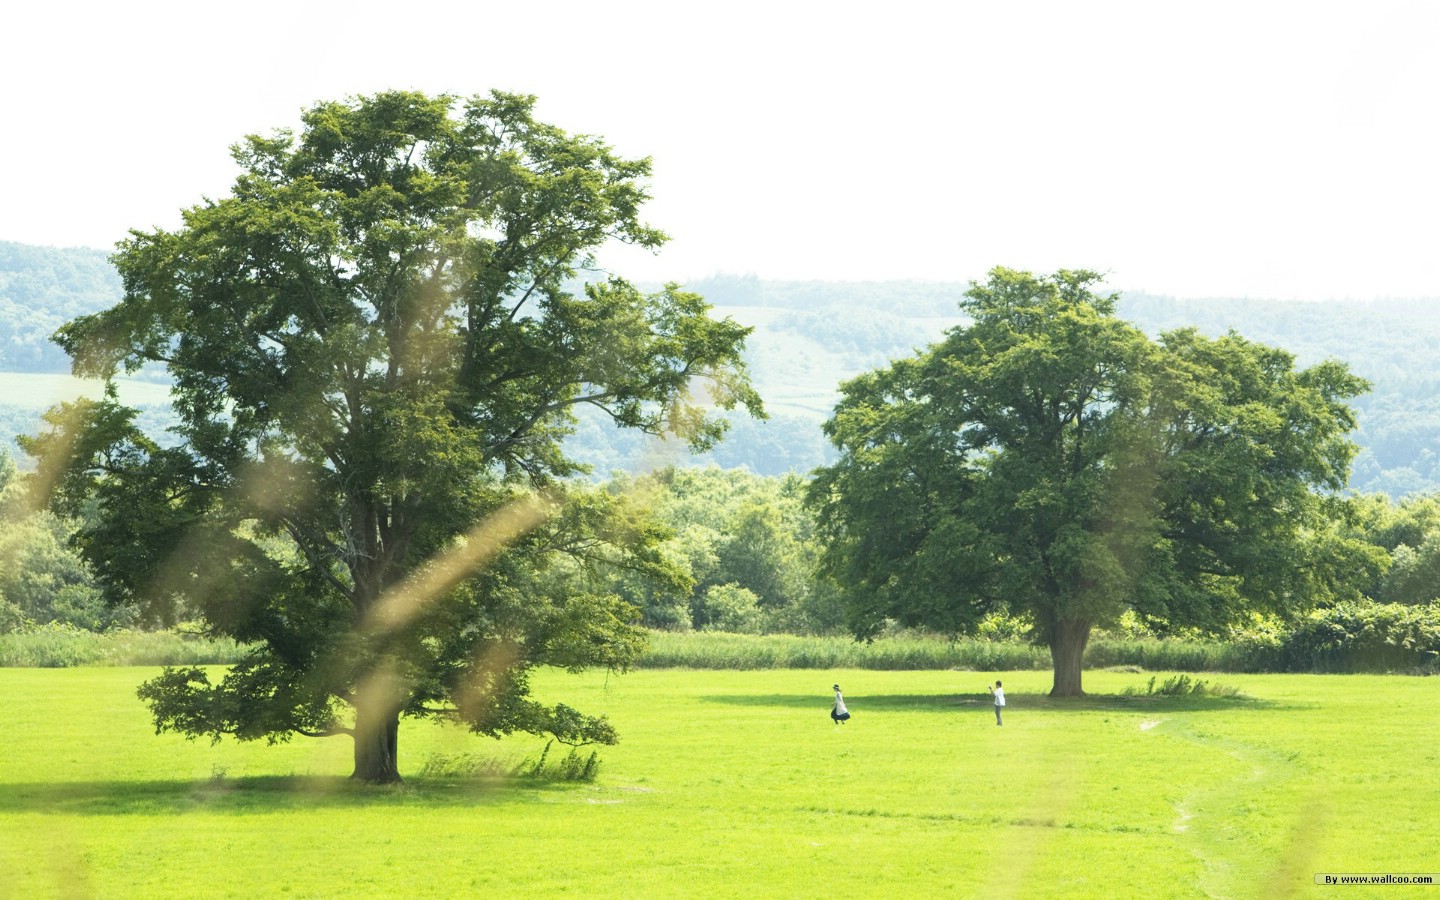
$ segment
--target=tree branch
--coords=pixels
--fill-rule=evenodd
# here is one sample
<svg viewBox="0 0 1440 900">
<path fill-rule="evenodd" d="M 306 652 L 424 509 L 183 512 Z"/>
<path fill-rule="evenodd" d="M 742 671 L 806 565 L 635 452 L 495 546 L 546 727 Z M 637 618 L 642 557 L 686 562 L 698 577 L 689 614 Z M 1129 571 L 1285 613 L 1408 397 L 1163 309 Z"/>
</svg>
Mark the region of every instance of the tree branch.
<svg viewBox="0 0 1440 900">
<path fill-rule="evenodd" d="M 336 725 L 322 731 L 311 731 L 301 728 L 294 728 L 295 732 L 303 736 L 318 738 L 342 735 L 349 735 L 353 737 L 356 733 L 353 728 Z"/>
</svg>

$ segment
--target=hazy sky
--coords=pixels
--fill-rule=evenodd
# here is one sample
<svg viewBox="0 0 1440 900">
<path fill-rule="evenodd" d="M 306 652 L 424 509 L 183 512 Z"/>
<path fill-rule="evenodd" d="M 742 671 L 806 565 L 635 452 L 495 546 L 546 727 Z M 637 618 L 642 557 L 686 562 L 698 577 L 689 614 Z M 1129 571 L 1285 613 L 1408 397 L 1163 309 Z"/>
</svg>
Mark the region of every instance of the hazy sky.
<svg viewBox="0 0 1440 900">
<path fill-rule="evenodd" d="M 674 238 L 658 256 L 615 254 L 606 264 L 636 279 L 693 280 L 721 272 L 781 279 L 977 279 L 995 264 L 1041 271 L 1078 266 L 1108 272 L 1111 287 L 1187 296 L 1330 297 L 1440 296 L 1440 3 L 1376 2 L 895 2 L 484 2 L 249 0 L 243 3 L 62 3 L 12 3 L 0 39 L 0 173 L 0 241 L 109 248 L 130 229 L 174 225 L 180 209 L 225 193 L 237 172 L 226 148 L 244 135 L 295 124 L 301 109 L 320 101 L 398 87 L 468 95 L 496 88 L 536 94 L 540 117 L 570 131 L 600 135 L 625 155 L 655 158 L 647 220 Z"/>
</svg>

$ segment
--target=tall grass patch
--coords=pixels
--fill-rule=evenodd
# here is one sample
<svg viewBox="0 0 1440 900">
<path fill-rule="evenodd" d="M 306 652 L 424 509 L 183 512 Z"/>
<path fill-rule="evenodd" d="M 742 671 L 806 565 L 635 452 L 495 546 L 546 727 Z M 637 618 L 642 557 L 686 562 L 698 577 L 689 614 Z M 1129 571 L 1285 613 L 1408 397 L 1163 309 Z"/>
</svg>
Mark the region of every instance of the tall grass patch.
<svg viewBox="0 0 1440 900">
<path fill-rule="evenodd" d="M 1231 640 L 1135 638 L 1102 634 L 1091 641 L 1085 653 L 1086 670 L 1131 667 L 1155 671 L 1254 673 L 1275 672 L 1434 674 L 1440 667 L 1440 613 L 1433 608 L 1363 605 L 1318 611 L 1284 634 L 1242 634 Z M 863 670 L 1049 670 L 1052 664 L 1048 648 L 1010 639 L 959 639 L 913 634 L 886 636 L 867 643 L 843 637 L 652 631 L 638 668 L 728 670 L 849 668 Z M 43 667 L 161 665 L 229 665 L 241 660 L 248 648 L 234 641 L 181 630 L 155 632 L 119 629 L 97 633 L 54 622 L 0 634 L 0 666 Z"/>
<path fill-rule="evenodd" d="M 1238 634 L 1233 640 L 1112 636 L 1103 634 L 1089 641 L 1083 661 L 1087 670 L 1126 667 L 1155 671 L 1253 673 L 1272 672 L 1433 674 L 1440 670 L 1440 612 L 1431 607 L 1413 608 L 1367 604 L 1316 611 L 1285 633 Z M 638 667 L 747 670 L 785 668 L 801 669 L 848 668 L 868 670 L 1048 670 L 1053 666 L 1048 648 L 1020 641 L 909 635 L 885 636 L 866 643 L 843 637 L 819 637 L 654 631 Z"/>
<path fill-rule="evenodd" d="M 637 665 L 644 668 L 676 668 L 747 671 L 761 669 L 822 669 L 841 668 L 894 671 L 960 669 L 991 670 L 1039 669 L 1050 666 L 1048 649 L 1026 644 L 916 636 L 887 637 L 866 643 L 843 637 L 810 637 L 786 635 L 746 635 L 715 632 L 656 632 L 651 632 L 648 649 Z"/>
<path fill-rule="evenodd" d="M 103 632 L 95 632 L 57 623 L 47 623 L 0 634 L 0 666 L 55 668 L 92 665 L 109 666 L 162 665 L 216 665 L 237 663 L 246 652 L 246 646 L 228 638 L 218 638 L 176 631 L 147 631 L 120 629 Z"/>
</svg>

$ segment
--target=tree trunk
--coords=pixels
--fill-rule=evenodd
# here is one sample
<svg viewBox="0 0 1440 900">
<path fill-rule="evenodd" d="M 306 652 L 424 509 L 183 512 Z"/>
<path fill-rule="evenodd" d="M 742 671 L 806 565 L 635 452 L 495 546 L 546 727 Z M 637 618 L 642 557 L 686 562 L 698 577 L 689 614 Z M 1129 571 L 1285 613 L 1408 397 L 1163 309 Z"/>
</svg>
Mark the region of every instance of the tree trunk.
<svg viewBox="0 0 1440 900">
<path fill-rule="evenodd" d="M 1053 685 L 1050 697 L 1077 697 L 1085 695 L 1082 688 L 1082 666 L 1083 656 L 1092 627 L 1091 622 L 1075 620 L 1060 620 L 1051 628 L 1050 643 L 1053 667 Z"/>
<path fill-rule="evenodd" d="M 399 713 L 398 709 L 376 707 L 362 703 L 356 710 L 354 741 L 354 769 L 351 778 L 377 784 L 392 784 L 400 782 L 397 750 Z"/>
</svg>

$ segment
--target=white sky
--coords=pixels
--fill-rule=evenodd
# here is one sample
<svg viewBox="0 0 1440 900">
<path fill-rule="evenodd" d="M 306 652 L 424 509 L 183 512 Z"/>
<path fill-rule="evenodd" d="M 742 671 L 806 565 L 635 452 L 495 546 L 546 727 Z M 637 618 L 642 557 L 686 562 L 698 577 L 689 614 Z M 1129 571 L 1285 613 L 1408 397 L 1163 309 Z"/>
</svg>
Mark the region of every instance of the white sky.
<svg viewBox="0 0 1440 900">
<path fill-rule="evenodd" d="M 617 255 L 606 262 L 636 280 L 692 280 L 719 273 L 822 280 L 978 280 L 994 264 L 1043 271 L 1078 266 L 1108 272 L 1110 287 L 1179 295 L 1302 298 L 1440 296 L 1440 3 L 1357 0 L 1206 2 L 797 2 L 486 2 L 252 0 L 232 4 L 21 0 L 4 13 L 0 41 L 0 241 L 109 248 L 130 229 L 175 225 L 179 209 L 227 192 L 236 171 L 226 148 L 244 135 L 290 125 L 314 102 L 399 87 L 467 95 L 498 88 L 537 94 L 540 117 L 572 132 L 599 134 L 625 155 L 655 158 L 647 220 L 674 237 L 658 257 Z"/>
</svg>

